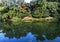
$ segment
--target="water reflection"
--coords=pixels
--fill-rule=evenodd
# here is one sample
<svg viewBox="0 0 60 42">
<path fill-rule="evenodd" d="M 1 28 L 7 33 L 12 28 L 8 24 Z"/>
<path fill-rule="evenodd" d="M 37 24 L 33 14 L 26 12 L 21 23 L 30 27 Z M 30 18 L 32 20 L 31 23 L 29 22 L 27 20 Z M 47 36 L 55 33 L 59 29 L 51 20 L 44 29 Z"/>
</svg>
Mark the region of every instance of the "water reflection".
<svg viewBox="0 0 60 42">
<path fill-rule="evenodd" d="M 37 40 L 36 41 L 36 37 L 30 32 L 25 36 L 23 36 L 18 39 L 14 37 L 15 38 L 11 38 L 5 37 L 5 34 L 4 33 L 0 33 L 0 42 L 41 42 L 43 41 Z M 44 40 L 43 42 L 60 42 L 60 37 L 57 37 L 53 40 Z"/>
<path fill-rule="evenodd" d="M 18 38 L 21 36 L 26 36 L 27 33 L 30 32 L 35 35 L 36 35 L 37 39 L 44 40 L 44 37 L 43 39 L 42 35 L 46 35 L 46 38 L 50 40 L 52 40 L 56 38 L 58 36 L 60 36 L 60 25 L 59 27 L 60 23 L 59 25 L 57 23 L 51 22 L 52 23 L 46 22 L 35 22 L 27 23 L 23 22 L 17 25 L 15 24 L 4 24 L 2 29 L 4 34 L 5 33 L 7 34 L 4 36 L 11 38 L 15 37 Z"/>
<path fill-rule="evenodd" d="M 12 41 L 18 40 L 15 42 L 20 41 L 20 42 L 42 42 L 43 40 L 44 42 L 57 42 L 58 41 L 59 42 L 60 39 L 59 37 L 60 37 L 60 23 L 59 24 L 54 22 L 50 22 L 50 23 L 49 22 L 30 22 L 30 23 L 22 22 L 17 24 L 16 23 L 10 23 L 10 24 L 9 23 L 4 23 L 0 25 L 1 28 L 0 29 L 1 30 L 0 33 L 2 33 L 3 34 L 3 37 L 2 38 L 4 38 L 4 40 L 6 40 L 6 41 L 8 40 L 12 42 Z M 27 36 L 28 38 L 26 38 Z M 26 34 L 28 34 L 26 35 Z M 30 38 L 30 37 L 32 37 Z M 30 32 L 30 33 L 29 32 Z M 30 36 L 29 35 L 30 35 Z M 28 36 L 29 36 L 29 37 Z M 12 40 L 12 41 L 11 41 Z M 21 40 L 21 41 L 20 40 Z M 22 41 L 23 40 L 23 41 Z"/>
</svg>

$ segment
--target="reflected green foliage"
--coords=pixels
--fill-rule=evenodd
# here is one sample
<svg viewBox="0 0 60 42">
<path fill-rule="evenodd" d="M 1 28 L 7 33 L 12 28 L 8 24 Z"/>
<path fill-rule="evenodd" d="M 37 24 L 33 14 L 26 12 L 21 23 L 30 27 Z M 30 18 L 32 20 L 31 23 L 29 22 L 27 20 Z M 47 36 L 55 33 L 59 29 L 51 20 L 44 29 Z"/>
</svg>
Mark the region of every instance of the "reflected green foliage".
<svg viewBox="0 0 60 42">
<path fill-rule="evenodd" d="M 34 35 L 38 38 L 36 39 L 44 40 L 44 37 L 43 39 L 42 35 L 46 35 L 47 39 L 52 40 L 50 39 L 54 39 L 58 36 L 60 36 L 60 32 L 59 34 L 60 30 L 59 26 L 60 28 L 60 22 L 57 26 L 57 22 L 49 22 L 51 23 L 47 22 L 32 22 L 28 23 L 24 22 L 22 22 L 19 24 L 14 25 L 16 24 L 7 24 L 9 23 L 5 24 L 7 23 L 3 24 L 4 25 L 2 29 L 4 34 L 5 33 L 6 33 L 6 37 L 13 38 L 14 37 L 18 38 L 22 36 L 25 36 L 28 32 L 32 32 L 34 34 L 36 34 Z"/>
</svg>

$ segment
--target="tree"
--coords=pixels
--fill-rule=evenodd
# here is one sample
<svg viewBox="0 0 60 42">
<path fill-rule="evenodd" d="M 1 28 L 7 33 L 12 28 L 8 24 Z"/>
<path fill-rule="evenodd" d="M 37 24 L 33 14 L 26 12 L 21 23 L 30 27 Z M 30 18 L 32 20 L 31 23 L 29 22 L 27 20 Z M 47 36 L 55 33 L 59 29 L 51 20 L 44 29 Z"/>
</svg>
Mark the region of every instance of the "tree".
<svg viewBox="0 0 60 42">
<path fill-rule="evenodd" d="M 56 17 L 58 15 L 57 11 L 58 5 L 57 7 L 57 2 L 48 2 L 47 4 L 47 8 L 49 11 L 50 16 L 52 17 Z"/>
<path fill-rule="evenodd" d="M 49 14 L 46 8 L 47 6 L 47 1 L 45 0 L 37 0 L 36 2 L 32 2 L 31 1 L 30 6 L 32 17 L 37 17 L 38 18 L 45 17 L 49 16 Z"/>
</svg>

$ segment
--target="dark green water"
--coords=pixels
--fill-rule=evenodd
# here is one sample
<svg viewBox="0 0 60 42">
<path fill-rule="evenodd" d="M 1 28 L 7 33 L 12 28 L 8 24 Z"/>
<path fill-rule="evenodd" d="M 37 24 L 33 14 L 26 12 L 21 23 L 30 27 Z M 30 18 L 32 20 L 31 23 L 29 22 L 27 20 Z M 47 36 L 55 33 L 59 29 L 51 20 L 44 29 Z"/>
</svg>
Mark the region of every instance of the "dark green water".
<svg viewBox="0 0 60 42">
<path fill-rule="evenodd" d="M 20 39 L 18 38 L 23 37 L 29 34 L 30 33 L 32 33 L 31 36 L 34 35 L 35 38 L 36 36 L 36 40 L 41 40 L 42 41 L 46 39 L 50 40 L 54 40 L 56 37 L 60 37 L 60 23 L 58 22 L 31 22 L 25 23 L 27 22 L 14 23 L 4 23 L 0 22 L 0 26 L 1 28 L 0 29 L 2 34 L 3 32 L 4 36 L 10 38 L 10 39 L 15 37 L 16 39 Z M 35 41 L 33 42 L 38 42 L 33 40 L 32 42 Z M 43 36 L 44 34 L 44 38 Z M 30 40 L 29 42 L 31 42 Z M 46 36 L 46 37 L 45 38 L 45 36 Z M 59 38 L 59 40 L 60 40 L 60 39 Z M 17 42 L 17 41 L 16 40 L 16 42 Z M 20 42 L 20 41 L 19 40 L 19 42 Z M 48 42 L 49 42 L 49 41 L 48 40 Z M 56 42 L 57 42 L 57 41 L 56 40 Z"/>
</svg>

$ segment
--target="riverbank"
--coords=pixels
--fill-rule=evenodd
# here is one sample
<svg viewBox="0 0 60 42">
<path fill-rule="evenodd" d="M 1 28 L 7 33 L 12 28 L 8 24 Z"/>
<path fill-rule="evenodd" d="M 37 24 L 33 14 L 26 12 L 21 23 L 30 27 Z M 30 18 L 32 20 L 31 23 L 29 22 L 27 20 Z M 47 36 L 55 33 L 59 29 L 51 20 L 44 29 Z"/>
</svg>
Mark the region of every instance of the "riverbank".
<svg viewBox="0 0 60 42">
<path fill-rule="evenodd" d="M 27 22 L 38 21 L 45 21 L 50 22 L 55 20 L 55 18 L 54 17 L 50 17 L 42 18 L 38 18 L 28 17 L 29 16 L 25 17 L 21 20 Z"/>
</svg>

